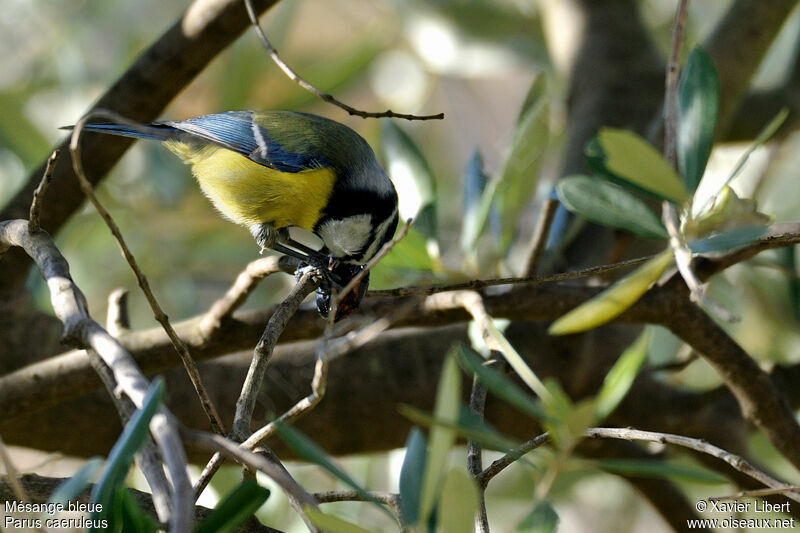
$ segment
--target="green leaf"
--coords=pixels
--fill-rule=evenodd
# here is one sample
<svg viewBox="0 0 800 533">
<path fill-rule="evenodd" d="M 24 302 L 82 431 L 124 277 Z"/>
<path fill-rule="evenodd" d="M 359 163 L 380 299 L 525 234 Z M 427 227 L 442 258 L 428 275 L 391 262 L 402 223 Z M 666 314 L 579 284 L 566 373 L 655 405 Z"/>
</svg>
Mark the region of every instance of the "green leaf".
<svg viewBox="0 0 800 533">
<path fill-rule="evenodd" d="M 559 521 L 559 517 L 549 502 L 545 501 L 541 501 L 536 504 L 534 508 L 520 523 L 517 527 L 517 533 L 553 533 L 557 531 Z"/>
<path fill-rule="evenodd" d="M 227 533 L 233 531 L 255 513 L 267 499 L 270 494 L 269 490 L 261 486 L 254 480 L 245 480 L 223 499 L 197 528 L 194 533 Z"/>
<path fill-rule="evenodd" d="M 678 166 L 687 190 L 692 193 L 696 190 L 705 170 L 712 146 L 718 111 L 719 80 L 712 61 L 703 49 L 697 46 L 690 53 L 682 72 L 678 88 L 678 119 L 677 146 Z"/>
<path fill-rule="evenodd" d="M 689 247 L 692 252 L 699 254 L 707 254 L 725 252 L 729 252 L 748 245 L 755 241 L 765 234 L 767 230 L 767 226 L 752 226 L 736 228 L 711 235 L 709 236 L 695 240 L 689 243 Z"/>
<path fill-rule="evenodd" d="M 507 250 L 513 238 L 520 214 L 527 205 L 536 189 L 539 175 L 539 165 L 548 145 L 549 135 L 549 110 L 545 76 L 538 76 L 529 92 L 520 114 L 509 154 L 506 159 L 494 196 L 494 203 L 500 219 L 500 231 L 498 247 L 501 251 Z"/>
<path fill-rule="evenodd" d="M 94 457 L 89 459 L 83 467 L 70 478 L 61 483 L 55 491 L 51 495 L 47 503 L 60 503 L 64 506 L 68 502 L 76 498 L 90 483 L 92 477 L 103 464 L 103 459 L 99 457 Z"/>
<path fill-rule="evenodd" d="M 157 377 L 152 383 L 143 402 L 142 408 L 137 410 L 129 420 L 119 438 L 113 447 L 109 455 L 106 468 L 100 480 L 94 487 L 91 494 L 91 502 L 102 504 L 102 511 L 92 513 L 92 520 L 96 522 L 106 520 L 111 523 L 110 517 L 114 516 L 114 511 L 117 489 L 122 486 L 135 454 L 143 445 L 149 434 L 149 422 L 156 413 L 161 404 L 165 388 L 163 378 Z M 96 527 L 90 531 L 100 531 Z"/>
<path fill-rule="evenodd" d="M 391 513 L 376 500 L 357 482 L 348 474 L 334 463 L 324 450 L 300 431 L 288 425 L 276 421 L 276 433 L 282 439 L 289 449 L 302 459 L 320 466 L 334 477 L 345 483 L 367 500 L 373 503 L 384 512 L 392 517 Z"/>
<path fill-rule="evenodd" d="M 724 186 L 727 186 L 740 172 L 753 152 L 760 146 L 766 142 L 780 127 L 789 115 L 789 109 L 784 106 L 777 114 L 767 125 L 765 125 L 745 152 L 740 157 L 732 172 L 725 182 Z"/>
<path fill-rule="evenodd" d="M 461 247 L 463 252 L 468 253 L 474 252 L 476 243 L 481 234 L 488 215 L 488 209 L 491 203 L 484 200 L 487 182 L 487 177 L 484 171 L 484 164 L 483 159 L 479 151 L 476 149 L 466 168 L 462 177 L 462 205 L 463 213 L 461 237 Z M 482 213 L 485 208 L 487 213 Z"/>
<path fill-rule="evenodd" d="M 627 476 L 671 479 L 706 484 L 722 484 L 728 482 L 727 478 L 713 471 L 697 466 L 687 466 L 672 464 L 663 461 L 655 460 L 613 459 L 603 459 L 594 461 L 599 468 L 610 473 Z"/>
<path fill-rule="evenodd" d="M 561 317 L 552 324 L 548 331 L 552 335 L 561 335 L 581 332 L 601 325 L 613 319 L 627 309 L 637 301 L 673 262 L 673 257 L 671 249 L 667 249 L 656 256 L 622 279 L 587 302 L 580 305 Z"/>
<path fill-rule="evenodd" d="M 596 409 L 594 399 L 589 398 L 575 403 L 571 400 L 557 381 L 551 379 L 547 381 L 548 399 L 543 402 L 548 415 L 543 424 L 549 435 L 552 442 L 557 449 L 564 451 L 569 451 L 583 438 L 585 430 L 594 423 Z"/>
<path fill-rule="evenodd" d="M 389 174 L 398 192 L 400 217 L 404 220 L 414 217 L 414 226 L 428 242 L 435 242 L 437 234 L 436 205 L 436 190 L 435 181 L 427 161 L 411 137 L 391 120 L 384 120 L 382 124 L 381 140 Z"/>
<path fill-rule="evenodd" d="M 454 429 L 440 425 L 436 425 L 431 430 L 429 436 L 429 445 L 422 488 L 420 505 L 419 522 L 423 524 L 427 523 L 429 517 L 435 506 L 436 497 L 441 485 L 443 471 L 450 450 L 455 442 L 456 434 Z M 451 349 L 444 361 L 438 386 L 434 410 L 434 417 L 445 422 L 457 423 L 461 398 L 461 377 L 454 354 L 454 350 Z"/>
<path fill-rule="evenodd" d="M 477 375 L 479 381 L 491 392 L 520 411 L 537 420 L 542 420 L 545 416 L 544 412 L 533 397 L 506 376 L 489 367 L 484 365 L 485 360 L 473 350 L 464 344 L 458 344 L 455 348 L 454 353 L 460 365 L 469 376 Z"/>
<path fill-rule="evenodd" d="M 475 482 L 463 467 L 454 467 L 448 471 L 443 484 L 442 491 L 437 511 L 438 525 L 438 531 L 445 533 L 474 533 L 474 518 L 478 509 L 479 499 L 478 489 Z"/>
<path fill-rule="evenodd" d="M 123 533 L 156 533 L 159 529 L 159 525 L 154 518 L 144 511 L 143 511 L 138 502 L 129 490 L 124 487 L 120 487 L 117 491 L 116 507 L 119 511 L 119 522 L 114 524 L 115 528 Z"/>
<path fill-rule="evenodd" d="M 639 136 L 629 131 L 603 127 L 597 137 L 599 145 L 605 157 L 604 166 L 616 176 L 639 188 L 660 198 L 669 200 L 678 204 L 684 203 L 689 198 L 681 180 L 673 169 L 663 158 L 656 149 Z"/>
<path fill-rule="evenodd" d="M 370 530 L 365 529 L 355 524 L 329 514 L 324 513 L 318 509 L 309 506 L 305 506 L 304 511 L 314 526 L 327 533 L 371 533 Z"/>
<path fill-rule="evenodd" d="M 645 329 L 639 336 L 622 354 L 606 375 L 596 401 L 596 420 L 602 420 L 611 414 L 628 392 L 646 359 L 651 336 L 649 329 Z"/>
<path fill-rule="evenodd" d="M 400 507 L 404 523 L 410 526 L 418 524 L 422 488 L 423 484 L 425 464 L 427 455 L 427 446 L 424 436 L 419 428 L 413 427 L 406 441 L 406 453 L 400 473 L 399 482 Z"/>
<path fill-rule="evenodd" d="M 412 227 L 404 238 L 398 242 L 384 258 L 372 269 L 371 273 L 370 289 L 391 288 L 399 286 L 420 284 L 428 280 L 436 266 L 429 254 L 424 237 L 418 231 Z"/>
<path fill-rule="evenodd" d="M 457 422 L 441 419 L 406 404 L 399 404 L 398 412 L 416 424 L 428 427 L 441 427 L 451 429 L 463 438 L 475 441 L 483 447 L 489 449 L 509 453 L 520 444 L 517 441 L 500 433 L 488 424 L 484 422 L 462 405 L 461 414 Z"/>
<path fill-rule="evenodd" d="M 667 239 L 668 235 L 659 218 L 640 200 L 623 188 L 607 181 L 599 176 L 572 175 L 561 178 L 556 187 L 558 197 L 567 209 L 595 223 L 629 231 L 637 235 L 647 238 Z"/>
</svg>

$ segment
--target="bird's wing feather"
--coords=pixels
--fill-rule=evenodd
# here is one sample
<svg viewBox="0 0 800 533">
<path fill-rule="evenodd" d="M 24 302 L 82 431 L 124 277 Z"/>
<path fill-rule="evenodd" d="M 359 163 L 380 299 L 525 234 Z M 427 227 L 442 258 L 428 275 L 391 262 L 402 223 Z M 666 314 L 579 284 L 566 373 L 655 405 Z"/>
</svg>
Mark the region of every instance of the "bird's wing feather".
<svg viewBox="0 0 800 533">
<path fill-rule="evenodd" d="M 197 117 L 182 121 L 162 123 L 194 136 L 213 143 L 241 154 L 261 165 L 281 171 L 295 173 L 325 166 L 325 162 L 320 158 L 306 153 L 289 151 L 284 148 L 284 144 L 275 139 L 275 133 L 270 131 L 261 120 L 257 120 L 252 111 L 231 111 L 222 113 Z"/>
</svg>

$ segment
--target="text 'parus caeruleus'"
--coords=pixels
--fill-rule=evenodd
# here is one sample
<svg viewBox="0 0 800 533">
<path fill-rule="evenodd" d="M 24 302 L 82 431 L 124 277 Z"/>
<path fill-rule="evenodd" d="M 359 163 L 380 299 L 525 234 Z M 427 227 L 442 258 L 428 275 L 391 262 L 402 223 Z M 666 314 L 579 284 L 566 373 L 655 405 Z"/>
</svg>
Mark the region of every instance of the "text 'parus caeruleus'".
<svg viewBox="0 0 800 533">
<path fill-rule="evenodd" d="M 398 222 L 397 195 L 393 185 L 365 140 L 350 128 L 332 120 L 306 113 L 287 111 L 231 111 L 177 121 L 156 122 L 139 129 L 122 124 L 94 123 L 85 125 L 86 130 L 125 136 L 158 140 L 190 166 L 203 192 L 226 218 L 249 228 L 259 246 L 291 255 L 325 271 L 327 277 L 317 299 L 319 311 L 326 316 L 329 310 L 331 283 L 341 286 L 351 280 L 394 234 Z M 289 238 L 287 227 L 295 226 L 316 234 L 325 243 L 321 251 L 313 250 Z M 356 308 L 369 280 L 366 276 L 347 304 L 337 308 L 337 319 Z"/>
</svg>

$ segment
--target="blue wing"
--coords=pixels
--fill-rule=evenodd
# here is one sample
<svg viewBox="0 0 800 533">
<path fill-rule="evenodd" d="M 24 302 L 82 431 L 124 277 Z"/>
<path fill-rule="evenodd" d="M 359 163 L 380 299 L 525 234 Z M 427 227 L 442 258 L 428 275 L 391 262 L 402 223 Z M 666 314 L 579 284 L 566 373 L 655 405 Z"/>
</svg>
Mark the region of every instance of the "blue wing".
<svg viewBox="0 0 800 533">
<path fill-rule="evenodd" d="M 305 170 L 327 166 L 327 161 L 314 150 L 294 152 L 287 149 L 273 137 L 280 131 L 270 131 L 260 123 L 267 114 L 261 112 L 257 118 L 253 111 L 230 111 L 222 113 L 192 118 L 177 122 L 166 122 L 165 124 L 177 129 L 239 153 L 264 166 L 284 172 L 296 173 Z M 285 125 L 287 130 L 292 129 L 288 121 Z M 280 121 L 273 121 L 279 124 L 276 129 L 280 129 Z"/>
<path fill-rule="evenodd" d="M 288 144 L 297 145 L 288 138 L 298 138 L 291 133 L 301 126 L 292 121 L 304 122 L 301 117 L 307 117 L 306 114 L 288 112 L 269 112 L 256 114 L 252 111 L 230 111 L 221 113 L 197 117 L 181 121 L 168 121 L 149 124 L 146 129 L 138 130 L 127 125 L 94 123 L 85 125 L 85 130 L 131 137 L 153 139 L 162 141 L 175 140 L 189 142 L 193 139 L 209 142 L 241 154 L 261 165 L 284 172 L 296 173 L 305 170 L 329 166 L 330 162 L 316 150 L 311 147 L 296 146 L 296 150 L 288 149 L 273 137 L 286 131 Z M 301 129 L 305 129 L 303 137 L 308 134 L 308 128 L 313 127 L 313 123 L 305 123 Z"/>
</svg>

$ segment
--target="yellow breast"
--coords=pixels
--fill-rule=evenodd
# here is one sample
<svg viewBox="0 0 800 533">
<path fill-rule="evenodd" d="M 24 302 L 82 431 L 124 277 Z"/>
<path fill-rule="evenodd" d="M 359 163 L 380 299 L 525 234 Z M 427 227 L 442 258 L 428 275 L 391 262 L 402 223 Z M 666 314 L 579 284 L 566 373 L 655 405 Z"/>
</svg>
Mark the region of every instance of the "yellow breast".
<svg viewBox="0 0 800 533">
<path fill-rule="evenodd" d="M 204 193 L 224 216 L 237 223 L 248 226 L 259 223 L 270 223 L 277 228 L 296 226 L 311 231 L 318 220 L 332 192 L 335 176 L 331 169 L 323 168 L 294 173 L 283 172 L 262 166 L 239 154 L 217 146 L 207 145 L 199 148 L 175 141 L 169 141 L 164 145 L 192 167 L 192 171 Z"/>
</svg>

